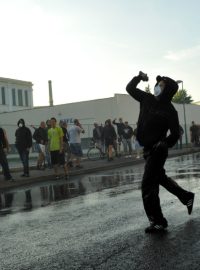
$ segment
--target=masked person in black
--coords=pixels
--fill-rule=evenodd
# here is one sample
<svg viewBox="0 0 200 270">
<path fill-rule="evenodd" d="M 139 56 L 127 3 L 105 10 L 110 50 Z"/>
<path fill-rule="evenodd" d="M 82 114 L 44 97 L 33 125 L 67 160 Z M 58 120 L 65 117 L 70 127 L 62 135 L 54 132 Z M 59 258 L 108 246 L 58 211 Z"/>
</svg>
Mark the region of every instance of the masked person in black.
<svg viewBox="0 0 200 270">
<path fill-rule="evenodd" d="M 159 185 L 161 185 L 174 195 L 178 197 L 181 202 L 186 206 L 189 214 L 191 214 L 194 200 L 194 193 L 184 190 L 173 180 L 165 175 L 164 165 L 168 155 L 168 148 L 173 147 L 179 138 L 179 121 L 177 112 L 171 102 L 173 95 L 178 91 L 178 84 L 170 78 L 166 77 L 157 76 L 157 82 L 154 91 L 154 95 L 144 92 L 137 88 L 138 83 L 141 81 L 148 81 L 147 75 L 140 71 L 139 75 L 134 77 L 127 85 L 126 89 L 129 94 L 140 103 L 140 111 L 137 129 L 137 138 L 139 142 L 144 148 L 145 168 L 142 183 L 142 195 L 144 208 L 150 223 L 150 226 L 145 229 L 145 233 L 150 233 L 162 231 L 168 226 L 167 220 L 164 217 L 161 209 L 159 195 Z M 170 131 L 169 135 L 166 134 Z"/>
<path fill-rule="evenodd" d="M 25 126 L 25 122 L 24 119 L 20 119 L 17 124 L 18 126 L 18 128 L 15 133 L 16 140 L 15 145 L 17 149 L 21 160 L 23 165 L 23 174 L 20 176 L 25 177 L 29 177 L 29 153 L 30 149 L 32 146 L 32 136 L 31 132 L 29 128 Z"/>
</svg>

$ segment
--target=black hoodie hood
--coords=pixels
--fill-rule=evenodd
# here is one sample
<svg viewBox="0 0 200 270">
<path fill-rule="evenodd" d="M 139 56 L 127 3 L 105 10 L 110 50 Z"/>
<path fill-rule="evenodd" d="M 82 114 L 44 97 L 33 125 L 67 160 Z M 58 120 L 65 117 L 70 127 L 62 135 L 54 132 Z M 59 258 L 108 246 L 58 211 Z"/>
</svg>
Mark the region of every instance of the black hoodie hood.
<svg viewBox="0 0 200 270">
<path fill-rule="evenodd" d="M 25 122 L 24 119 L 19 119 L 19 121 L 17 123 L 18 127 L 20 123 L 24 126 L 25 126 Z"/>
<path fill-rule="evenodd" d="M 159 101 L 167 102 L 171 102 L 171 101 L 173 97 L 176 93 L 178 90 L 178 86 L 177 82 L 170 78 L 165 76 L 161 77 L 159 74 L 156 78 L 157 83 L 156 84 L 155 86 L 157 86 L 160 81 L 164 81 L 165 85 L 164 90 L 162 92 L 158 97 Z"/>
</svg>

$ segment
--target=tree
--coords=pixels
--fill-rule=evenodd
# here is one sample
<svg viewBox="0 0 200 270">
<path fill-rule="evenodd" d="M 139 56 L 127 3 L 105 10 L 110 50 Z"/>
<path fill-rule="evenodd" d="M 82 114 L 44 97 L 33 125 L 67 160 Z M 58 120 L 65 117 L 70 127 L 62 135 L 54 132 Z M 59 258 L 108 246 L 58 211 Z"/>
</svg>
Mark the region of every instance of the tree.
<svg viewBox="0 0 200 270">
<path fill-rule="evenodd" d="M 186 103 L 184 104 L 189 104 L 193 102 L 193 100 L 191 96 L 187 94 L 187 90 L 183 89 L 182 89 L 178 91 L 174 96 L 172 100 L 172 102 L 181 104 Z"/>
<path fill-rule="evenodd" d="M 147 88 L 146 86 L 145 88 L 145 92 L 150 93 L 151 93 L 150 85 L 148 84 Z"/>
</svg>

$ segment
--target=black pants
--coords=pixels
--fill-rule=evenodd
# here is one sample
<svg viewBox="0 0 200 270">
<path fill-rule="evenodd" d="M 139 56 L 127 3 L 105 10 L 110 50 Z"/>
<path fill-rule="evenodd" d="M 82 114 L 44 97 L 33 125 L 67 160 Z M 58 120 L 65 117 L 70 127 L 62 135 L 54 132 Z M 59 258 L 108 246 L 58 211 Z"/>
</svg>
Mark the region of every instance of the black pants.
<svg viewBox="0 0 200 270">
<path fill-rule="evenodd" d="M 29 151 L 26 149 L 18 149 L 18 152 L 23 165 L 23 169 L 24 173 L 25 174 L 29 175 Z"/>
<path fill-rule="evenodd" d="M 5 153 L 3 149 L 0 149 L 0 163 L 2 167 L 3 173 L 6 180 L 12 179 L 11 178 L 11 176 L 9 168 L 7 159 Z"/>
<path fill-rule="evenodd" d="M 144 207 L 146 213 L 148 218 L 149 218 L 150 222 L 154 222 L 158 224 L 162 224 L 163 218 L 164 218 L 162 212 L 160 204 L 159 193 L 159 185 L 161 185 L 165 188 L 171 193 L 178 197 L 180 201 L 184 204 L 186 204 L 188 199 L 189 192 L 180 187 L 174 180 L 168 177 L 165 173 L 164 166 L 168 153 L 168 148 L 161 148 L 156 150 L 151 149 L 151 150 L 144 149 L 144 157 L 146 162 L 145 167 L 142 183 L 142 195 Z"/>
</svg>

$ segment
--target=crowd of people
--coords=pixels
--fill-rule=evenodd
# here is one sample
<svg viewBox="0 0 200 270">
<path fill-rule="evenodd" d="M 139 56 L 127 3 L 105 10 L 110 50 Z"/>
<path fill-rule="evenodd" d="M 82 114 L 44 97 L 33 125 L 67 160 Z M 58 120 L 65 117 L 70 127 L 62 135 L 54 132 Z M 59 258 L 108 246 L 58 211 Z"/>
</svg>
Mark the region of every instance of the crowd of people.
<svg viewBox="0 0 200 270">
<path fill-rule="evenodd" d="M 29 154 L 33 144 L 33 138 L 35 141 L 35 146 L 38 153 L 37 166 L 38 170 L 45 169 L 45 167 L 51 168 L 55 169 L 54 170 L 56 180 L 60 178 L 58 167 L 61 166 L 63 167 L 65 180 L 69 178 L 69 168 L 73 166 L 76 168 L 82 168 L 81 164 L 81 158 L 83 154 L 81 146 L 81 139 L 80 134 L 85 132 L 83 128 L 78 119 L 74 119 L 74 123 L 68 130 L 66 121 L 60 121 L 58 126 L 56 118 L 53 117 L 45 122 L 43 120 L 38 128 L 32 125 L 31 126 L 34 130 L 32 135 L 30 128 L 26 126 L 24 119 L 20 119 L 17 124 L 18 127 L 15 132 L 15 146 L 18 152 L 21 161 L 23 166 L 23 172 L 20 177 L 30 177 L 29 160 Z M 0 163 L 2 167 L 3 174 L 6 181 L 14 181 L 13 177 L 11 176 L 8 162 L 6 154 L 9 152 L 9 143 L 7 138 L 6 131 L 2 128 L 0 128 Z"/>
<path fill-rule="evenodd" d="M 23 172 L 20 177 L 30 177 L 29 158 L 29 154 L 35 140 L 35 149 L 38 153 L 37 163 L 36 166 L 38 170 L 43 170 L 46 168 L 54 169 L 55 176 L 56 180 L 60 178 L 58 167 L 63 167 L 64 175 L 65 179 L 68 179 L 69 175 L 69 168 L 74 167 L 79 169 L 83 167 L 81 163 L 81 159 L 83 155 L 81 144 L 81 133 L 85 132 L 78 119 L 75 119 L 73 125 L 68 126 L 67 121 L 61 120 L 58 124 L 56 118 L 53 117 L 46 121 L 41 121 L 39 128 L 31 124 L 30 129 L 26 124 L 24 119 L 19 119 L 15 133 L 15 146 L 23 166 Z M 136 129 L 134 129 L 129 125 L 127 121 L 123 122 L 122 118 L 119 118 L 119 122 L 115 119 L 112 121 L 109 119 L 105 121 L 105 125 L 99 125 L 95 121 L 94 125 L 92 139 L 94 143 L 98 146 L 107 157 L 108 161 L 113 161 L 114 151 L 117 158 L 123 153 L 132 155 L 133 149 L 133 142 L 132 137 L 136 138 Z M 11 175 L 7 158 L 7 154 L 9 151 L 9 144 L 6 132 L 3 128 L 0 128 L 0 162 L 5 180 L 10 181 L 15 181 Z M 138 145 L 137 149 L 140 149 L 139 143 Z M 123 145 L 123 150 L 122 152 L 121 145 Z M 138 152 L 137 158 L 140 157 Z"/>
<path fill-rule="evenodd" d="M 95 122 L 94 124 L 93 135 L 93 140 L 97 146 L 101 149 L 101 151 L 106 153 L 108 158 L 108 162 L 113 160 L 113 151 L 115 152 L 115 156 L 117 157 L 121 156 L 122 153 L 132 155 L 134 149 L 134 147 L 137 153 L 137 154 L 136 158 L 140 158 L 140 152 L 141 146 L 140 146 L 138 141 L 137 140 L 137 128 L 133 129 L 129 124 L 128 121 L 123 122 L 123 119 L 120 117 L 117 122 L 117 119 L 111 120 L 112 119 L 107 119 L 104 126 L 99 124 Z"/>
<path fill-rule="evenodd" d="M 46 121 L 41 121 L 39 127 L 31 126 L 33 129 L 33 133 L 26 125 L 24 119 L 19 119 L 15 135 L 15 146 L 17 150 L 23 166 L 23 173 L 20 177 L 29 177 L 29 154 L 33 144 L 33 139 L 35 142 L 35 148 L 38 153 L 37 163 L 36 165 L 38 170 L 42 170 L 46 168 L 53 168 L 56 180 L 60 178 L 58 167 L 62 166 L 64 171 L 64 176 L 67 180 L 69 176 L 69 170 L 71 167 L 82 168 L 81 159 L 83 155 L 81 144 L 81 133 L 85 132 L 78 119 L 74 119 L 74 124 L 69 127 L 66 121 L 62 120 L 57 124 L 57 119 L 53 117 Z M 137 157 L 135 158 L 140 158 L 142 148 L 137 139 L 137 125 L 134 129 L 129 125 L 128 121 L 124 121 L 121 117 L 117 120 L 116 117 L 114 120 L 108 119 L 106 120 L 104 125 L 96 123 L 95 121 L 92 135 L 92 139 L 96 146 L 100 148 L 107 158 L 108 161 L 112 161 L 114 156 L 119 157 L 123 154 L 132 155 L 134 149 Z M 0 163 L 2 167 L 5 180 L 10 181 L 15 181 L 11 175 L 7 158 L 7 154 L 9 151 L 9 144 L 5 129 L 0 128 Z M 193 120 L 190 128 L 191 142 L 193 146 L 199 145 L 199 127 Z M 179 125 L 180 131 L 180 149 L 182 146 L 183 128 Z"/>
<path fill-rule="evenodd" d="M 33 136 L 36 142 L 36 147 L 38 150 L 39 156 L 38 154 L 37 167 L 39 169 L 44 169 L 46 165 L 45 160 L 47 161 L 47 166 L 54 169 L 55 177 L 57 179 L 61 178 L 58 172 L 58 167 L 62 166 L 64 171 L 65 179 L 68 179 L 69 175 L 69 168 L 75 166 L 75 168 L 82 168 L 81 162 L 81 158 L 83 154 L 81 146 L 81 138 L 80 134 L 85 132 L 83 128 L 78 119 L 74 119 L 74 123 L 68 130 L 67 121 L 60 121 L 58 126 L 56 118 L 52 117 L 51 119 L 46 121 L 46 127 L 44 122 L 41 122 L 40 127 L 36 128 L 32 126 L 35 130 Z"/>
</svg>

